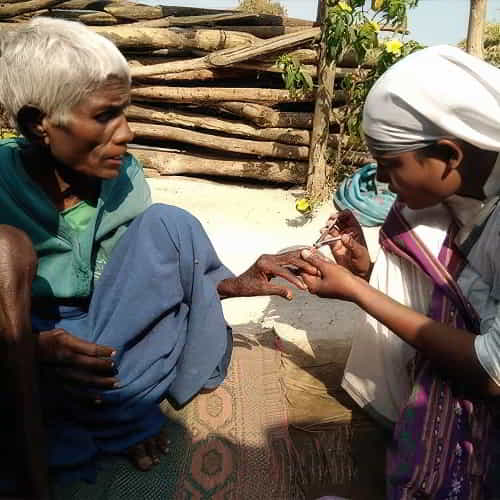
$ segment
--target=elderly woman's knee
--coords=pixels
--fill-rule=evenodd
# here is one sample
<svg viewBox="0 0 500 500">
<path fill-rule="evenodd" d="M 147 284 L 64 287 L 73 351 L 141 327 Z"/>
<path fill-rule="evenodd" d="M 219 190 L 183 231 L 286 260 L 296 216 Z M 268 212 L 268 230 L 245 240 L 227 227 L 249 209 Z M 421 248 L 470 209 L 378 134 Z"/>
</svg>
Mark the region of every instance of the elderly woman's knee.
<svg viewBox="0 0 500 500">
<path fill-rule="evenodd" d="M 0 225 L 0 289 L 4 287 L 6 284 L 11 283 L 10 277 L 25 277 L 31 280 L 35 274 L 37 262 L 37 257 L 30 238 L 22 231 L 14 227 L 6 225 Z"/>
<path fill-rule="evenodd" d="M 141 219 L 141 223 L 149 225 L 154 228 L 156 228 L 158 223 L 167 223 L 169 227 L 182 226 L 196 226 L 201 225 L 198 219 L 190 213 L 183 209 L 175 206 L 159 203 L 155 203 L 147 208 L 140 217 Z"/>
</svg>

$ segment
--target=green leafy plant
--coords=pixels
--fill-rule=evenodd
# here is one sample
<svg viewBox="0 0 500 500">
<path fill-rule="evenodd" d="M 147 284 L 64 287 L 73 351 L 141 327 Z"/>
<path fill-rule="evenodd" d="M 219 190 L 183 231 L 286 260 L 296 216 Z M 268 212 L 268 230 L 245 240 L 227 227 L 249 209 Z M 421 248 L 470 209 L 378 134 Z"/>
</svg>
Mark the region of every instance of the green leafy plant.
<svg viewBox="0 0 500 500">
<path fill-rule="evenodd" d="M 286 88 L 289 90 L 292 97 L 311 91 L 314 87 L 312 75 L 303 68 L 300 62 L 287 54 L 285 54 L 278 57 L 276 63 L 282 72 L 282 77 Z"/>
<path fill-rule="evenodd" d="M 348 52 L 355 56 L 358 66 L 352 74 L 344 78 L 342 85 L 347 95 L 346 117 L 345 128 L 349 136 L 349 147 L 358 149 L 362 146 L 361 131 L 362 107 L 369 91 L 377 79 L 393 64 L 410 53 L 423 47 L 417 43 L 405 40 L 408 10 L 418 5 L 418 0 L 372 0 L 371 10 L 366 5 L 365 0 L 353 0 L 349 2 L 333 0 L 329 0 L 329 4 L 324 33 L 327 55 L 331 63 L 339 64 Z M 382 26 L 390 25 L 396 33 L 396 37 L 392 39 L 380 40 L 379 35 Z"/>
<path fill-rule="evenodd" d="M 396 62 L 413 52 L 424 47 L 414 41 L 388 40 L 380 46 L 372 67 L 367 69 L 359 67 L 350 75 L 344 78 L 342 85 L 347 94 L 346 125 L 351 145 L 359 147 L 362 142 L 361 131 L 362 109 L 368 93 L 378 78 Z"/>
</svg>

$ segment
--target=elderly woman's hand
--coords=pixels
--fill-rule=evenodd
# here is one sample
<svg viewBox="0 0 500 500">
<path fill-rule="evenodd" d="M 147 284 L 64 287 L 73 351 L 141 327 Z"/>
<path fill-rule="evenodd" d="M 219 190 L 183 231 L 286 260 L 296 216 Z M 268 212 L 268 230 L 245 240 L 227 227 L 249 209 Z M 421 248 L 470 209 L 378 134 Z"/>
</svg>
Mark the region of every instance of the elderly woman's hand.
<svg viewBox="0 0 500 500">
<path fill-rule="evenodd" d="M 335 263 L 316 250 L 302 250 L 302 257 L 319 271 L 317 273 L 311 274 L 304 272 L 300 274 L 309 292 L 320 297 L 329 298 L 335 298 L 350 301 L 355 301 L 359 288 L 359 284 L 363 282 L 346 268 Z"/>
<path fill-rule="evenodd" d="M 303 290 L 307 290 L 301 278 L 293 274 L 304 272 L 310 275 L 315 275 L 317 271 L 315 267 L 301 258 L 299 250 L 289 252 L 275 255 L 262 255 L 249 269 L 239 276 L 221 281 L 218 286 L 218 292 L 222 298 L 233 297 L 253 296 L 276 295 L 281 296 L 289 300 L 293 297 L 292 291 L 287 287 L 270 283 L 271 279 L 278 276 L 288 281 L 298 288 Z"/>
<path fill-rule="evenodd" d="M 334 237 L 341 236 L 343 238 L 329 245 L 336 262 L 356 275 L 361 277 L 366 280 L 369 280 L 371 272 L 372 266 L 366 242 L 360 225 L 350 210 L 344 210 L 332 216 L 328 219 L 327 224 L 321 231 L 325 238 L 327 234 Z"/>
<path fill-rule="evenodd" d="M 62 379 L 64 388 L 76 397 L 97 403 L 101 402 L 100 396 L 87 390 L 92 388 L 97 389 L 111 389 L 117 386 L 119 380 L 115 377 L 117 373 L 113 359 L 114 349 L 110 347 L 95 344 L 81 339 L 62 329 L 56 329 L 48 331 L 40 332 L 38 336 L 38 358 L 42 367 L 49 377 L 56 377 Z"/>
</svg>

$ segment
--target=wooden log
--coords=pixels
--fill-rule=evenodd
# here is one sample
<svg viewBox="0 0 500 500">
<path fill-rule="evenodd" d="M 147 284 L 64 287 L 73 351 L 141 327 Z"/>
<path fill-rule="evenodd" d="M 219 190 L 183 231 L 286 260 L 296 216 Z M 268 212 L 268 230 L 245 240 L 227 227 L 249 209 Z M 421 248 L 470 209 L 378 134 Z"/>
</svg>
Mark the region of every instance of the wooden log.
<svg viewBox="0 0 500 500">
<path fill-rule="evenodd" d="M 93 11 L 82 13 L 81 11 L 73 10 L 64 10 L 50 10 L 50 17 L 59 18 L 78 21 L 88 25 L 103 26 L 114 25 L 118 24 L 118 20 L 113 16 L 105 12 L 97 11 Z"/>
<path fill-rule="evenodd" d="M 320 59 L 318 71 L 318 88 L 316 97 L 313 124 L 313 128 L 311 138 L 309 164 L 307 183 L 307 190 L 310 197 L 314 200 L 322 200 L 326 194 L 328 177 L 327 166 L 327 148 L 330 123 L 330 111 L 332 107 L 336 66 L 336 61 L 332 62 L 328 62 L 328 49 L 326 43 L 326 37 L 323 32 L 320 48 Z M 327 0 L 319 0 L 320 3 L 318 9 L 321 16 L 321 24 L 326 31 L 326 19 L 328 11 L 328 4 Z"/>
<path fill-rule="evenodd" d="M 263 14 L 251 13 L 253 14 L 251 18 L 243 20 L 241 20 L 233 24 L 244 24 L 248 26 L 297 26 L 312 27 L 316 26 L 315 22 L 308 20 L 283 16 L 268 14 Z M 229 21 L 224 21 L 223 23 L 227 23 L 229 24 L 233 22 Z"/>
<path fill-rule="evenodd" d="M 174 26 L 181 27 L 197 25 L 199 26 L 207 24 L 211 25 L 220 23 L 226 21 L 235 21 L 241 19 L 246 19 L 254 17 L 250 14 L 237 13 L 239 14 L 216 14 L 200 16 L 187 16 L 181 17 L 173 16 L 144 21 L 139 21 L 133 26 L 156 27 L 170 27 Z"/>
<path fill-rule="evenodd" d="M 123 18 L 136 21 L 157 19 L 162 17 L 175 16 L 205 15 L 227 13 L 232 11 L 226 11 L 210 9 L 185 8 L 162 6 L 152 6 L 132 3 L 126 4 L 116 3 L 118 4 L 106 6 L 105 11 L 119 18 Z"/>
<path fill-rule="evenodd" d="M 150 64 L 154 64 L 153 59 L 166 58 L 166 57 L 173 58 L 171 57 L 184 58 L 191 58 L 195 55 L 193 49 L 190 49 L 163 48 L 165 49 L 147 50 L 137 50 L 139 49 L 131 50 L 127 49 L 122 51 L 126 57 L 131 58 L 144 57 L 148 57 L 152 59 Z"/>
<path fill-rule="evenodd" d="M 164 17 L 162 6 L 153 6 L 138 4 L 128 4 L 123 5 L 119 4 L 112 4 L 104 7 L 104 11 L 118 18 L 123 18 L 131 20 L 149 20 Z"/>
<path fill-rule="evenodd" d="M 223 102 L 215 104 L 217 109 L 228 112 L 240 117 L 248 120 L 260 127 L 276 127 L 306 129 L 312 129 L 312 113 L 298 112 L 282 112 L 276 111 L 270 107 L 254 103 L 238 102 Z"/>
<path fill-rule="evenodd" d="M 261 128 L 239 121 L 226 119 L 188 112 L 176 111 L 171 111 L 158 108 L 143 106 L 132 105 L 127 108 L 126 113 L 127 118 L 131 120 L 137 120 L 180 127 L 209 130 L 236 136 L 240 136 L 265 141 L 274 141 L 286 144 L 309 146 L 310 140 L 310 132 L 306 130 L 300 130 L 289 128 Z"/>
<path fill-rule="evenodd" d="M 222 102 L 228 101 L 267 103 L 311 102 L 314 100 L 315 93 L 311 92 L 292 97 L 288 90 L 277 89 L 243 88 L 193 87 L 194 88 L 178 87 L 157 86 L 155 87 L 145 87 L 133 88 L 131 92 L 133 101 L 161 101 L 175 103 L 193 103 L 193 104 Z M 336 95 L 341 103 L 345 95 L 339 91 Z"/>
<path fill-rule="evenodd" d="M 484 28 L 486 20 L 487 4 L 486 0 L 470 0 L 470 10 L 468 26 L 468 33 L 466 45 L 467 52 L 481 58 L 483 57 L 483 50 Z"/>
<path fill-rule="evenodd" d="M 178 61 L 173 61 L 169 58 L 137 57 L 129 61 L 130 66 L 135 68 L 140 67 L 146 67 L 153 64 L 169 64 L 170 72 L 160 75 L 153 75 L 153 77 L 162 77 L 166 81 L 180 78 L 174 78 L 181 74 L 171 71 L 177 67 L 173 62 L 178 62 L 181 68 L 185 67 L 186 60 Z M 227 71 L 242 70 L 248 73 L 257 71 L 261 72 L 282 73 L 282 69 L 275 63 L 263 63 L 251 61 L 245 63 L 237 63 L 227 68 Z M 317 69 L 315 65 L 302 65 L 302 68 L 310 74 L 314 79 L 317 75 Z M 338 75 L 339 79 L 351 73 L 355 70 L 351 68 L 342 68 Z M 221 70 L 222 68 L 213 68 L 205 66 L 205 61 L 200 61 L 200 68 L 197 70 L 210 70 L 215 74 L 217 69 Z M 137 72 L 132 70 L 133 77 L 137 79 Z M 188 73 L 194 70 L 188 70 L 181 73 Z M 192 59 L 187 61 L 191 66 Z"/>
<path fill-rule="evenodd" d="M 74 10 L 103 10 L 105 6 L 115 3 L 119 2 L 116 0 L 67 0 L 57 6 L 57 9 Z M 121 1 L 120 1 L 120 3 L 126 3 Z"/>
<path fill-rule="evenodd" d="M 131 66 L 131 74 L 134 79 L 147 77 L 150 76 L 169 75 L 167 74 L 183 73 L 213 68 L 208 59 L 208 57 L 201 57 L 203 58 L 186 59 L 171 61 L 149 65 L 135 64 Z"/>
<path fill-rule="evenodd" d="M 286 54 L 294 58 L 299 62 L 303 64 L 317 64 L 319 60 L 319 52 L 315 49 L 298 49 L 290 51 L 286 49 L 255 57 L 255 60 L 261 62 L 270 62 L 274 63 L 279 55 Z M 358 61 L 354 52 L 351 51 L 346 53 L 342 59 L 338 64 L 338 67 L 347 68 L 356 68 L 358 65 Z M 373 66 L 376 61 L 377 57 L 376 53 L 371 54 L 369 53 L 363 67 L 369 68 Z M 202 57 L 207 55 L 207 52 L 196 50 L 194 50 L 193 53 Z"/>
<path fill-rule="evenodd" d="M 204 69 L 188 71 L 176 73 L 170 73 L 163 75 L 159 75 L 142 77 L 138 77 L 134 80 L 139 83 L 151 86 L 155 86 L 173 82 L 199 82 L 219 80 L 230 80 L 248 78 L 254 77 L 254 74 L 250 74 L 248 70 L 240 70 L 232 68 L 212 68 L 208 69 Z M 129 64 L 133 65 L 133 61 L 129 61 Z"/>
<path fill-rule="evenodd" d="M 13 3 L 8 3 L 6 4 L 0 3 L 0 19 L 5 19 L 35 11 L 45 9 L 56 5 L 62 3 L 63 0 L 28 0 L 30 1 L 25 1 Z"/>
<path fill-rule="evenodd" d="M 239 48 L 254 44 L 258 39 L 252 35 L 244 33 L 231 32 L 212 30 L 186 30 L 182 31 L 158 28 L 151 28 L 133 27 L 133 25 L 123 25 L 119 26 L 93 27 L 93 30 L 109 39 L 122 50 L 175 48 L 182 49 L 200 49 L 208 51 L 219 51 L 223 49 Z"/>
<path fill-rule="evenodd" d="M 38 10 L 30 12 L 17 16 L 12 17 L 5 20 L 9 23 L 23 23 L 31 21 L 34 17 L 43 16 L 49 16 L 52 11 L 49 9 L 41 9 L 43 10 Z"/>
<path fill-rule="evenodd" d="M 317 28 L 310 28 L 298 32 L 275 37 L 269 40 L 259 41 L 250 46 L 245 47 L 231 51 L 219 51 L 212 54 L 208 55 L 211 65 L 220 66 L 244 61 L 277 51 L 291 48 L 309 41 L 318 39 L 321 31 Z"/>
<path fill-rule="evenodd" d="M 221 103 L 217 103 L 215 107 L 219 110 L 224 111 L 248 120 L 260 127 L 277 127 L 307 129 L 312 129 L 313 123 L 313 114 L 305 112 L 284 112 L 276 111 L 270 107 L 258 104 L 237 102 L 225 102 Z M 337 125 L 344 121 L 346 112 L 345 108 L 342 107 L 331 110 L 330 122 Z"/>
<path fill-rule="evenodd" d="M 147 168 L 143 167 L 144 176 L 147 178 L 160 177 L 161 177 L 162 174 L 159 171 L 152 168 Z"/>
<path fill-rule="evenodd" d="M 163 175 L 195 175 L 218 176 L 253 179 L 279 183 L 304 184 L 307 168 L 307 163 L 303 162 L 249 159 L 232 159 L 221 156 L 204 156 L 197 154 L 190 154 L 154 149 L 139 148 L 131 146 L 127 149 L 142 163 L 145 168 L 154 170 Z"/>
<path fill-rule="evenodd" d="M 250 26 L 244 25 L 240 26 L 234 25 L 224 25 L 223 29 L 236 32 L 244 32 L 249 33 L 261 39 L 267 39 L 287 34 L 294 33 L 306 30 L 311 28 L 304 26 Z M 201 25 L 194 25 L 193 27 L 201 28 Z M 215 29 L 221 29 L 221 26 L 212 28 Z"/>
<path fill-rule="evenodd" d="M 129 123 L 131 129 L 135 134 L 136 138 L 141 139 L 172 141 L 189 144 L 214 150 L 264 157 L 278 158 L 294 160 L 306 160 L 309 156 L 309 147 L 303 146 L 288 145 L 272 141 L 258 141 L 237 139 L 230 137 L 225 137 L 162 125 L 156 125 L 133 122 Z"/>
<path fill-rule="evenodd" d="M 218 51 L 200 58 L 187 61 L 185 65 L 181 66 L 173 63 L 165 63 L 132 70 L 132 76 L 150 76 L 156 74 L 162 74 L 170 72 L 177 72 L 210 67 L 215 67 L 226 66 L 251 59 L 283 49 L 293 47 L 297 45 L 316 38 L 319 34 L 319 30 L 315 28 L 288 35 L 285 35 L 268 40 L 255 42 L 250 46 Z M 217 30 L 212 33 L 219 33 Z"/>
</svg>

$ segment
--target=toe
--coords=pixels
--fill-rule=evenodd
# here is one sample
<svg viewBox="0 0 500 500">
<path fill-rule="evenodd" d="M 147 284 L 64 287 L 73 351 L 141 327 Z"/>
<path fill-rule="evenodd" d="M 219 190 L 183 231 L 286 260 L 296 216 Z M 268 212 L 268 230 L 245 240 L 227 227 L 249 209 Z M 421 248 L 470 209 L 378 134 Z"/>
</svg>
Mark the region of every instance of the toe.
<svg viewBox="0 0 500 500">
<path fill-rule="evenodd" d="M 133 464 L 141 471 L 147 471 L 151 469 L 153 465 L 153 461 L 150 455 L 146 451 L 145 442 L 136 445 L 128 449 L 128 455 Z"/>
<path fill-rule="evenodd" d="M 154 465 L 155 465 L 159 464 L 160 460 L 160 451 L 157 446 L 157 442 L 155 437 L 153 437 L 145 441 L 145 449 L 146 453 L 150 458 L 153 464 Z"/>
<path fill-rule="evenodd" d="M 164 429 L 155 437 L 156 441 L 157 447 L 163 454 L 167 454 L 169 450 L 171 442 L 168 438 L 168 435 L 166 430 Z"/>
</svg>

